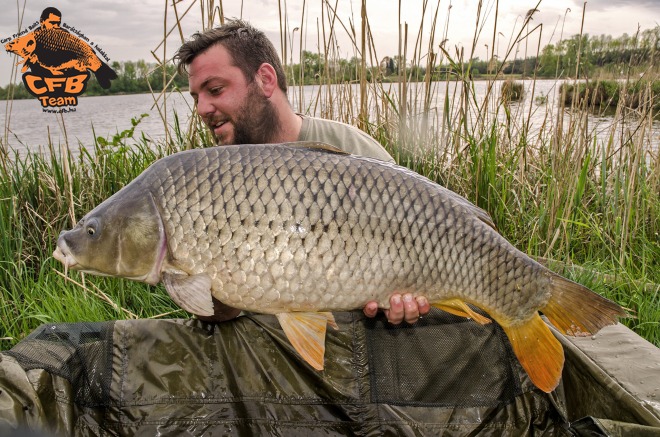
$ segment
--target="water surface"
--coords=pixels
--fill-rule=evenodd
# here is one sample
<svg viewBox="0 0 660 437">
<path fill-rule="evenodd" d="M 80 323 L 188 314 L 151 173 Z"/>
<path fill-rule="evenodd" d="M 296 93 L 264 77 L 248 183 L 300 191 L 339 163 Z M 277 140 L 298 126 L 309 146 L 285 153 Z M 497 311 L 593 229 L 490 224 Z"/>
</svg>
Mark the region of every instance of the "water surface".
<svg viewBox="0 0 660 437">
<path fill-rule="evenodd" d="M 165 137 L 164 117 L 169 127 L 173 125 L 175 112 L 184 127 L 190 122 L 193 100 L 188 94 L 172 93 L 167 96 L 167 108 L 162 108 L 162 101 L 155 105 L 153 95 L 147 94 L 80 97 L 75 112 L 60 114 L 44 113 L 37 99 L 12 101 L 8 129 L 0 129 L 0 141 L 22 154 L 28 150 L 37 151 L 51 143 L 56 147 L 66 143 L 74 151 L 79 144 L 89 146 L 93 145 L 95 137 L 101 136 L 106 138 L 131 127 L 131 119 L 142 114 L 148 114 L 136 128 L 135 136 L 139 137 L 143 132 L 147 137 L 157 140 Z M 332 87 L 306 86 L 290 88 L 289 95 L 295 109 L 300 112 L 336 118 L 336 114 L 342 114 L 346 119 L 340 121 L 353 122 L 359 112 L 359 84 Z M 525 81 L 525 100 L 510 106 L 510 115 L 516 128 L 528 125 L 532 137 L 547 123 L 557 126 L 559 80 L 537 80 L 532 94 L 533 81 Z M 462 82 L 437 82 L 432 84 L 429 118 L 430 126 L 441 126 L 446 95 L 449 97 L 451 111 L 455 116 L 456 108 L 460 104 Z M 605 141 L 610 134 L 613 118 L 609 116 L 589 115 L 585 121 L 589 134 Z M 369 95 L 370 108 L 383 107 L 383 89 L 394 102 L 398 101 L 399 84 L 382 84 L 377 92 Z M 408 89 L 408 98 L 411 103 L 410 113 L 413 119 L 418 116 L 423 106 L 423 84 L 411 83 Z M 491 95 L 490 104 L 485 107 L 487 111 L 499 110 L 493 117 L 503 120 L 508 116 L 497 103 L 501 82 L 496 82 Z M 473 85 L 477 102 L 481 104 L 486 95 L 489 81 L 474 81 Z M 656 121 L 651 132 L 647 134 L 652 148 L 657 150 L 660 139 L 660 122 Z M 6 126 L 8 102 L 0 100 L 0 125 Z M 633 119 L 627 126 L 618 126 L 622 137 L 637 125 Z M 332 93 L 333 111 L 329 111 L 329 93 Z M 469 116 L 474 119 L 479 115 L 473 111 Z"/>
</svg>

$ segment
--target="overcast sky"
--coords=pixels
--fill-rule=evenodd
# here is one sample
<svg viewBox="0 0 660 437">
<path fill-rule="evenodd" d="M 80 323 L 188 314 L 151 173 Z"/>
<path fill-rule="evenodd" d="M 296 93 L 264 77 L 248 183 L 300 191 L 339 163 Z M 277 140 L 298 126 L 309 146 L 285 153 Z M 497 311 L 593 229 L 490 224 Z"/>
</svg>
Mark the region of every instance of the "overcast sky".
<svg viewBox="0 0 660 437">
<path fill-rule="evenodd" d="M 19 29 L 19 17 L 25 5 L 21 30 L 37 21 L 44 7 L 55 6 L 62 12 L 63 22 L 76 28 L 102 48 L 112 61 L 140 60 L 154 61 L 151 51 L 156 49 L 162 39 L 166 0 L 26 0 L 0 0 L 3 9 L 0 15 L 0 39 L 11 38 Z M 570 0 L 537 1 L 517 0 L 500 0 L 497 21 L 498 40 L 495 45 L 501 58 L 512 36 L 518 34 L 527 11 L 538 6 L 539 11 L 533 17 L 530 28 L 542 23 L 542 33 L 537 30 L 530 36 L 529 47 L 536 45 L 541 34 L 541 46 L 558 41 L 563 27 L 564 38 L 579 33 L 582 19 L 583 3 Z M 618 37 L 625 33 L 634 34 L 639 27 L 643 30 L 660 25 L 660 0 L 595 0 L 587 2 L 583 31 L 591 36 L 605 34 Z M 445 45 L 452 54 L 457 45 L 470 52 L 475 32 L 478 2 L 474 0 L 440 0 L 435 45 L 439 44 L 446 29 L 448 40 Z M 367 14 L 375 41 L 378 58 L 398 53 L 399 30 L 398 0 L 367 0 Z M 223 4 L 225 17 L 242 17 L 267 33 L 279 50 L 280 45 L 278 0 L 224 0 Z M 307 0 L 302 24 L 303 0 L 286 0 L 289 30 L 299 27 L 303 29 L 304 49 L 317 52 L 317 22 L 320 24 L 322 0 Z M 409 27 L 409 58 L 414 48 L 414 40 L 422 22 L 424 0 L 403 0 L 404 8 L 399 19 Z M 487 57 L 485 44 L 492 46 L 493 30 L 495 19 L 495 0 L 482 3 L 482 33 L 475 47 L 476 55 L 483 59 Z M 180 0 L 176 7 L 180 16 L 192 4 L 190 11 L 182 21 L 182 31 L 185 38 L 202 27 L 199 0 Z M 360 0 L 338 0 L 337 15 L 348 28 L 353 21 L 359 39 L 360 25 Z M 1 50 L 0 55 L 0 85 L 5 86 L 10 80 L 13 55 Z M 424 54 L 429 38 L 432 19 L 438 4 L 437 0 L 429 0 L 423 27 Z M 339 47 L 341 57 L 349 58 L 354 55 L 344 30 L 340 27 Z M 177 29 L 167 41 L 166 57 L 170 58 L 181 42 Z M 168 28 L 175 24 L 174 11 L 169 0 L 167 15 Z M 293 53 L 298 53 L 300 33 L 296 33 Z M 163 46 L 155 50 L 159 57 L 163 57 Z M 337 0 L 330 0 L 330 4 L 334 6 Z M 280 0 L 283 8 L 285 0 Z"/>
</svg>

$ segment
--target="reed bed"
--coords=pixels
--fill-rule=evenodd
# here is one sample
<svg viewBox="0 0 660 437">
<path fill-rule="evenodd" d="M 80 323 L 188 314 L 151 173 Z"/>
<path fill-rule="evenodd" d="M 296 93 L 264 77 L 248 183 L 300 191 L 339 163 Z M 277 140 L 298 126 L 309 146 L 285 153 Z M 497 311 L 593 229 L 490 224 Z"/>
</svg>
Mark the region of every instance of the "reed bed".
<svg viewBox="0 0 660 437">
<path fill-rule="evenodd" d="M 652 143 L 654 111 L 659 96 L 649 92 L 634 110 L 619 103 L 605 139 L 596 137 L 588 122 L 589 106 L 576 104 L 567 109 L 558 104 L 548 109 L 542 128 L 532 133 L 529 125 L 533 107 L 502 101 L 498 92 L 502 78 L 501 70 L 487 83 L 486 98 L 477 98 L 468 62 L 471 56 L 459 51 L 449 52 L 440 42 L 447 38 L 435 30 L 448 27 L 437 21 L 439 6 L 423 2 L 424 13 L 433 15 L 432 28 L 409 33 L 407 24 L 401 22 L 399 59 L 408 67 L 396 85 L 378 81 L 379 62 L 364 1 L 362 17 L 351 23 L 342 22 L 333 2 L 325 2 L 322 16 L 315 24 L 320 36 L 318 50 L 324 66 L 312 96 L 301 84 L 291 88 L 290 100 L 297 110 L 355 124 L 379 140 L 398 162 L 459 193 L 489 212 L 501 233 L 521 249 L 561 273 L 624 305 L 637 315 L 622 321 L 644 337 L 660 347 L 660 153 Z M 51 255 L 59 231 L 72 225 L 83 214 L 139 174 L 151 162 L 173 152 L 210 143 L 208 133 L 194 117 L 186 126 L 162 116 L 168 138 L 159 142 L 134 137 L 132 129 L 91 145 L 78 145 L 75 155 L 69 145 L 48 145 L 45 152 L 11 157 L 5 148 L 0 186 L 0 231 L 4 237 L 0 249 L 0 349 L 7 349 L 41 323 L 144 317 L 187 317 L 169 299 L 162 288 L 122 280 L 91 277 L 70 271 L 65 277 Z M 344 31 L 353 40 L 353 51 L 363 62 L 357 65 L 360 81 L 341 84 L 336 34 Z M 290 59 L 291 22 L 296 22 L 301 41 L 308 19 L 288 16 L 286 8 L 280 8 L 282 60 Z M 204 29 L 224 21 L 222 2 L 198 0 Z M 493 53 L 505 59 L 530 40 L 539 27 L 531 29 L 529 14 L 504 53 Z M 173 3 L 166 12 L 178 20 L 165 28 L 164 35 L 178 29 L 185 16 Z M 171 56 L 163 43 L 153 54 L 163 67 Z M 153 99 L 166 115 L 167 94 L 158 94 Z M 475 42 L 486 18 L 478 16 Z M 406 50 L 408 38 L 415 41 L 412 54 Z M 430 76 L 436 71 L 444 71 L 444 81 Z M 534 81 L 529 89 L 534 100 Z M 172 80 L 164 74 L 163 82 Z"/>
</svg>

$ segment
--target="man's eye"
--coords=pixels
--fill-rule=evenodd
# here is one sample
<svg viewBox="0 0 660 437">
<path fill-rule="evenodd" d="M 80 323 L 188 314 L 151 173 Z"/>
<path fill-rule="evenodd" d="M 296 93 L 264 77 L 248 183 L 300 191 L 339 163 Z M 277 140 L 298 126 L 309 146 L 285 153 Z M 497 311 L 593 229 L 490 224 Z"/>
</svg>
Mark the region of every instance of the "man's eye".
<svg viewBox="0 0 660 437">
<path fill-rule="evenodd" d="M 221 93 L 222 89 L 222 87 L 213 87 L 212 89 L 211 87 L 209 91 L 211 95 L 217 95 Z"/>
</svg>

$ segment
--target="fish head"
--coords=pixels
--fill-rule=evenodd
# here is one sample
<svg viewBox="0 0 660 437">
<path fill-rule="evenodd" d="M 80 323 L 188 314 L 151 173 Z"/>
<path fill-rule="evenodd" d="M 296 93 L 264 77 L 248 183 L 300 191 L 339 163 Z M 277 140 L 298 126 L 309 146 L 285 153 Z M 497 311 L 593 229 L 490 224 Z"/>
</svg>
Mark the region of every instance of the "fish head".
<svg viewBox="0 0 660 437">
<path fill-rule="evenodd" d="M 32 55 L 36 47 L 36 42 L 34 34 L 32 32 L 17 38 L 9 42 L 5 46 L 5 50 L 8 52 L 13 53 L 24 58 L 28 57 Z"/>
<path fill-rule="evenodd" d="M 54 258 L 63 263 L 65 267 L 96 275 L 121 277 L 154 284 L 159 283 L 164 259 L 167 253 L 167 242 L 163 224 L 158 210 L 151 196 L 119 196 L 115 195 L 101 204 L 82 218 L 73 229 L 62 231 L 59 236 L 56 249 L 53 254 Z"/>
</svg>

